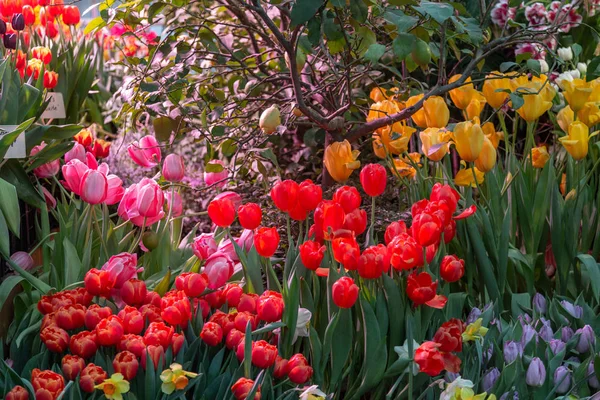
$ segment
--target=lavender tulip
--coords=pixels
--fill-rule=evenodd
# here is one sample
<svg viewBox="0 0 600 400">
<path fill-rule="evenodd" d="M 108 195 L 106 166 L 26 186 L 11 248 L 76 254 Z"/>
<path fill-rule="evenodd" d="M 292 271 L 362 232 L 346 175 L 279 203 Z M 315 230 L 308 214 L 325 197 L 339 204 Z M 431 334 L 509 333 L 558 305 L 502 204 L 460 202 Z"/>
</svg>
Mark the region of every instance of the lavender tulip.
<svg viewBox="0 0 600 400">
<path fill-rule="evenodd" d="M 593 329 L 588 325 L 586 325 L 582 328 L 577 330 L 576 333 L 580 335 L 579 340 L 576 346 L 576 350 L 580 353 L 585 353 L 589 351 L 591 347 L 595 346 L 595 335 Z"/>
<path fill-rule="evenodd" d="M 573 337 L 574 333 L 574 331 L 569 327 L 563 327 L 561 330 L 561 337 L 562 341 L 566 343 L 567 342 Z"/>
<path fill-rule="evenodd" d="M 547 302 L 545 298 L 542 294 L 538 293 L 536 293 L 533 298 L 532 304 L 533 303 L 534 308 L 538 314 L 545 314 L 547 310 Z"/>
<path fill-rule="evenodd" d="M 548 344 L 554 356 L 565 350 L 566 346 L 566 344 L 562 341 L 558 339 L 551 339 Z"/>
<path fill-rule="evenodd" d="M 569 389 L 571 385 L 571 373 L 567 368 L 563 366 L 559 366 L 554 373 L 554 382 L 557 394 L 565 394 Z"/>
<path fill-rule="evenodd" d="M 500 376 L 500 372 L 498 368 L 494 368 L 490 370 L 484 375 L 482 384 L 484 392 L 489 392 L 493 387 L 499 378 Z"/>
<path fill-rule="evenodd" d="M 474 322 L 478 319 L 479 319 L 482 313 L 483 312 L 479 309 L 475 307 L 474 307 L 469 314 L 466 321 L 467 324 L 470 324 Z"/>
<path fill-rule="evenodd" d="M 566 311 L 573 317 L 578 319 L 582 317 L 583 311 L 582 307 L 578 306 L 575 305 L 565 300 L 561 301 L 561 304 Z"/>
<path fill-rule="evenodd" d="M 542 361 L 538 357 L 534 357 L 531 362 L 527 370 L 526 375 L 526 381 L 527 385 L 535 387 L 540 387 L 544 384 L 546 377 L 546 369 Z"/>
<path fill-rule="evenodd" d="M 518 358 L 522 356 L 523 351 L 521 345 L 517 342 L 511 341 L 507 341 L 504 345 L 503 353 L 506 364 L 509 364 L 513 362 Z"/>
<path fill-rule="evenodd" d="M 590 362 L 588 365 L 587 371 L 587 375 L 589 376 L 588 380 L 588 384 L 591 388 L 596 389 L 600 389 L 600 383 L 598 379 L 595 374 L 594 366 L 594 362 Z"/>
</svg>

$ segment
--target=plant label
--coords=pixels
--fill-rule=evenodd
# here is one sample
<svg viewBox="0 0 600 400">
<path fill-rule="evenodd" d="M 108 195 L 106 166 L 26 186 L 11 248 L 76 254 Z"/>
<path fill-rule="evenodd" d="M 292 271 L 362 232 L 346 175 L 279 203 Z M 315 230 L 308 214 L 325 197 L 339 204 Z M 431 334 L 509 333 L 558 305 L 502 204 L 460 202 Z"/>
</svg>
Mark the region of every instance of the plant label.
<svg viewBox="0 0 600 400">
<path fill-rule="evenodd" d="M 49 100 L 49 104 L 41 116 L 41 118 L 46 119 L 59 119 L 66 118 L 65 106 L 63 97 L 62 93 L 58 92 L 48 92 L 46 100 Z"/>
<path fill-rule="evenodd" d="M 11 145 L 7 151 L 4 157 L 5 159 L 14 158 L 26 158 L 26 151 L 25 136 L 24 132 L 19 135 Z M 16 125 L 0 125 L 0 139 L 6 135 L 16 130 L 19 127 Z"/>
</svg>

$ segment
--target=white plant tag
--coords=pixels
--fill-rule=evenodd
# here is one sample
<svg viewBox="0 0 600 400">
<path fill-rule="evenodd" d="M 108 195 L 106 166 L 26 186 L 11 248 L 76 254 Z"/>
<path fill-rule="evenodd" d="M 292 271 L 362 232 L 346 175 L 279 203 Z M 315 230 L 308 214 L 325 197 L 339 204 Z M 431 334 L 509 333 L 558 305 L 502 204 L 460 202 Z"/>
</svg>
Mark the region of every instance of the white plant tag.
<svg viewBox="0 0 600 400">
<path fill-rule="evenodd" d="M 66 114 L 64 101 L 63 96 L 61 92 L 48 92 L 47 95 L 46 100 L 50 100 L 49 104 L 41 116 L 41 118 L 46 119 L 59 119 L 66 118 Z"/>
<path fill-rule="evenodd" d="M 6 153 L 4 157 L 5 159 L 14 158 L 26 158 L 26 151 L 25 134 L 23 131 L 16 139 L 9 148 Z M 0 138 L 1 138 L 10 133 L 15 131 L 19 127 L 16 125 L 0 125 Z"/>
</svg>

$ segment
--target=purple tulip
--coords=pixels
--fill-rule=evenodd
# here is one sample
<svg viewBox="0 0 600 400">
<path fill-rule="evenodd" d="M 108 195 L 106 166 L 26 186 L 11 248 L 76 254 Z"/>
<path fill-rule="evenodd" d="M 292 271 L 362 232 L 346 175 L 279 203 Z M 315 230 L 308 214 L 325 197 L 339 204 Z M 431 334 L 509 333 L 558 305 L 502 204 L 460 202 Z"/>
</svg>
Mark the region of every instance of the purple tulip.
<svg viewBox="0 0 600 400">
<path fill-rule="evenodd" d="M 493 387 L 499 378 L 500 376 L 500 372 L 498 368 L 494 368 L 490 370 L 484 375 L 482 384 L 484 392 L 489 392 Z"/>
<path fill-rule="evenodd" d="M 521 339 L 521 344 L 524 349 L 530 341 L 535 338 L 537 343 L 537 333 L 533 327 L 529 325 L 524 325 L 523 327 L 523 331 Z"/>
<path fill-rule="evenodd" d="M 546 320 L 542 318 L 541 317 L 540 322 L 542 322 L 542 326 L 539 331 L 539 337 L 541 337 L 544 341 L 548 342 L 552 339 L 554 334 L 552 329 L 551 326 L 550 321 Z"/>
<path fill-rule="evenodd" d="M 520 343 L 512 341 L 507 341 L 504 345 L 503 351 L 504 357 L 506 364 L 509 364 L 513 362 L 518 358 L 522 356 L 523 350 Z"/>
<path fill-rule="evenodd" d="M 573 337 L 574 333 L 574 332 L 570 327 L 566 326 L 561 329 L 561 337 L 562 341 L 566 343 Z"/>
<path fill-rule="evenodd" d="M 544 383 L 546 379 L 546 370 L 544 365 L 542 361 L 538 357 L 534 357 L 531 362 L 527 370 L 526 375 L 526 381 L 527 385 L 535 387 L 541 387 Z"/>
<path fill-rule="evenodd" d="M 470 324 L 474 322 L 478 319 L 479 319 L 482 313 L 483 312 L 479 309 L 475 307 L 474 307 L 469 314 L 466 321 L 467 324 Z"/>
<path fill-rule="evenodd" d="M 577 330 L 575 334 L 580 334 L 579 340 L 576 346 L 577 351 L 582 354 L 588 352 L 595 344 L 595 335 L 593 329 L 588 325 L 586 325 L 582 328 Z"/>
<path fill-rule="evenodd" d="M 545 298 L 542 294 L 538 293 L 536 293 L 533 298 L 533 307 L 538 314 L 545 314 L 547 310 L 547 302 Z"/>
<path fill-rule="evenodd" d="M 574 305 L 571 303 L 565 300 L 564 300 L 560 302 L 564 309 L 573 317 L 578 319 L 582 317 L 583 311 L 582 307 Z"/>
<path fill-rule="evenodd" d="M 21 251 L 20 251 L 13 253 L 10 258 L 12 262 L 13 262 L 24 270 L 27 271 L 31 270 L 35 265 L 35 263 L 33 259 L 29 254 L 29 253 Z"/>
<path fill-rule="evenodd" d="M 548 344 L 554 356 L 565 350 L 566 346 L 566 344 L 562 341 L 558 339 L 551 339 Z"/>
<path fill-rule="evenodd" d="M 554 381 L 556 392 L 559 394 L 565 394 L 569 389 L 571 385 L 571 373 L 567 368 L 563 366 L 559 366 L 554 373 Z"/>
<path fill-rule="evenodd" d="M 587 373 L 588 377 L 589 376 L 588 380 L 588 384 L 591 388 L 596 389 L 600 389 L 600 383 L 598 379 L 595 374 L 594 363 L 593 361 L 588 364 Z"/>
</svg>

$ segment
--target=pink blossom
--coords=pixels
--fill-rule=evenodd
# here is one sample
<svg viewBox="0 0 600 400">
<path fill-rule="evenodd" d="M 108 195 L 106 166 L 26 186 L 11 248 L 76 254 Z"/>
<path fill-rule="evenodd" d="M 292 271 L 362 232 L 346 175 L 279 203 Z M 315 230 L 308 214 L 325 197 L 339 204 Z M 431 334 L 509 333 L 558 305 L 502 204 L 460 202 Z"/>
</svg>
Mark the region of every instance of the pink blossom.
<svg viewBox="0 0 600 400">
<path fill-rule="evenodd" d="M 530 5 L 525 8 L 525 16 L 530 25 L 534 26 L 541 25 L 545 23 L 547 18 L 545 5 L 541 2 L 537 2 Z"/>
<path fill-rule="evenodd" d="M 556 23 L 559 28 L 560 32 L 566 33 L 570 31 L 570 29 L 577 27 L 582 21 L 583 17 L 577 13 L 577 7 L 575 7 L 571 4 L 567 4 L 561 7 L 561 1 L 553 1 L 550 5 L 547 15 L 550 22 Z"/>
<path fill-rule="evenodd" d="M 236 252 L 234 247 L 230 239 L 226 239 L 221 241 L 218 246 L 217 252 L 219 252 L 225 254 L 232 260 L 235 262 L 239 262 L 239 259 Z"/>
<path fill-rule="evenodd" d="M 77 159 L 74 159 L 62 166 L 62 173 L 65 180 L 63 183 L 64 187 L 77 195 L 80 195 L 80 186 L 82 177 L 89 168 L 86 164 Z"/>
<path fill-rule="evenodd" d="M 110 175 L 106 175 L 107 179 L 108 187 L 107 196 L 104 203 L 108 205 L 112 205 L 117 203 L 121 200 L 123 196 L 125 191 L 122 185 L 122 180 L 117 176 L 113 174 L 108 174 Z"/>
<path fill-rule="evenodd" d="M 213 186 L 213 185 L 217 187 L 222 188 L 226 185 L 226 180 L 228 176 L 228 172 L 224 167 L 223 170 L 219 172 L 204 172 L 204 181 L 207 186 Z M 216 165 L 217 164 L 225 167 L 224 161 L 219 160 L 211 160 L 208 164 Z"/>
<path fill-rule="evenodd" d="M 34 174 L 39 178 L 49 178 L 55 176 L 59 172 L 60 168 L 60 160 L 53 160 L 38 167 L 33 170 Z M 42 149 L 46 147 L 46 143 L 42 142 L 40 145 L 33 147 L 30 152 L 30 156 L 33 156 L 40 152 Z"/>
<path fill-rule="evenodd" d="M 184 161 L 182 157 L 176 154 L 169 154 L 165 159 L 163 163 L 162 173 L 165 180 L 172 182 L 180 182 L 184 178 L 185 174 L 185 170 Z"/>
<path fill-rule="evenodd" d="M 162 219 L 165 214 L 163 210 L 164 202 L 164 195 L 162 190 L 158 184 L 153 180 L 148 178 L 143 178 L 139 183 L 131 185 L 125 192 L 118 208 L 118 214 L 123 220 L 130 221 L 137 226 L 150 226 Z"/>
<path fill-rule="evenodd" d="M 250 251 L 250 250 L 253 245 L 253 240 L 254 234 L 252 230 L 246 229 L 245 229 L 240 236 L 236 241 L 239 247 L 240 246 L 246 252 Z"/>
<path fill-rule="evenodd" d="M 523 44 L 518 44 L 515 50 L 515 55 L 527 53 L 531 53 L 531 57 L 536 60 L 545 59 L 546 53 L 545 47 L 537 43 L 521 43 Z"/>
<path fill-rule="evenodd" d="M 65 158 L 65 163 L 67 163 L 73 159 L 77 159 L 83 162 L 87 161 L 86 160 L 86 152 L 84 146 L 77 142 L 75 142 L 73 148 L 66 153 L 65 152 L 64 160 Z"/>
<path fill-rule="evenodd" d="M 57 202 L 55 198 L 46 188 L 42 186 L 42 192 L 48 209 L 54 209 L 56 206 Z"/>
<path fill-rule="evenodd" d="M 514 19 L 516 15 L 516 7 L 509 7 L 509 0 L 500 0 L 494 7 L 491 12 L 491 18 L 493 23 L 499 26 L 504 27 L 509 19 Z"/>
<path fill-rule="evenodd" d="M 173 194 L 174 201 L 171 209 L 171 201 L 172 193 L 169 191 L 165 192 L 166 206 L 166 211 L 172 210 L 171 211 L 171 217 L 177 217 L 183 214 L 183 208 L 182 199 L 179 193 L 175 191 Z"/>
<path fill-rule="evenodd" d="M 105 201 L 108 190 L 108 184 L 106 176 L 97 170 L 92 169 L 88 169 L 81 179 L 79 191 L 82 200 L 92 205 L 99 204 Z"/>
<path fill-rule="evenodd" d="M 135 141 L 130 144 L 127 149 L 130 156 L 135 163 L 144 168 L 152 168 L 159 164 L 161 160 L 161 150 L 157 141 L 153 136 L 148 135 L 143 137 L 138 141 Z"/>
<path fill-rule="evenodd" d="M 83 160 L 90 169 L 94 169 L 94 170 L 98 169 L 98 163 L 96 158 L 93 153 L 89 152 L 87 152 L 85 156 L 85 160 Z"/>
<path fill-rule="evenodd" d="M 101 270 L 109 271 L 110 275 L 116 279 L 114 289 L 120 289 L 125 282 L 133 278 L 137 278 L 137 274 L 143 272 L 144 268 L 137 268 L 137 255 L 125 252 L 112 256 L 101 268 Z"/>
<path fill-rule="evenodd" d="M 192 244 L 192 249 L 194 254 L 201 260 L 205 260 L 211 255 L 217 251 L 217 245 L 215 240 L 213 234 L 203 233 L 195 238 Z"/>
<path fill-rule="evenodd" d="M 27 252 L 19 251 L 14 253 L 10 256 L 10 260 L 23 269 L 23 270 L 28 271 L 32 269 L 35 265 L 33 258 Z"/>
<path fill-rule="evenodd" d="M 217 289 L 223 286 L 232 275 L 234 271 L 234 262 L 225 254 L 217 252 L 207 258 L 204 270 L 208 277 L 208 287 L 211 289 Z"/>
</svg>

